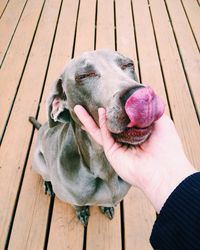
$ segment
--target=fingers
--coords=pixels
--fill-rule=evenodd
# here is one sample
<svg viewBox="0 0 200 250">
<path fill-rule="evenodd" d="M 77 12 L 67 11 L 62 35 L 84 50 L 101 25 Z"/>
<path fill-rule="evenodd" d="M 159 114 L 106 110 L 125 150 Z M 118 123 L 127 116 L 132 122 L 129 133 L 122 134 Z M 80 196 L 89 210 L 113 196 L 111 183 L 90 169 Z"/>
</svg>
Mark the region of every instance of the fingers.
<svg viewBox="0 0 200 250">
<path fill-rule="evenodd" d="M 112 149 L 115 144 L 115 142 L 113 138 L 110 133 L 110 132 L 107 127 L 106 120 L 106 112 L 104 108 L 99 108 L 98 112 L 99 116 L 99 123 L 101 131 L 102 141 L 103 139 L 103 145 L 105 152 L 109 153 L 108 152 Z"/>
<path fill-rule="evenodd" d="M 83 125 L 84 130 L 86 130 L 93 138 L 96 142 L 104 147 L 104 149 L 105 153 L 112 154 L 119 146 L 120 145 L 116 144 L 107 127 L 106 120 L 106 112 L 104 108 L 99 108 L 98 112 L 99 114 L 99 122 L 100 128 L 98 127 L 93 119 L 84 108 L 80 105 L 77 105 L 74 107 L 74 111 L 79 119 Z"/>
<path fill-rule="evenodd" d="M 76 105 L 74 108 L 74 111 L 77 116 L 83 125 L 85 127 L 81 127 L 85 130 L 90 134 L 97 143 L 102 145 L 101 131 L 100 131 L 99 127 L 98 127 L 93 119 L 84 108 L 80 105 Z"/>
</svg>

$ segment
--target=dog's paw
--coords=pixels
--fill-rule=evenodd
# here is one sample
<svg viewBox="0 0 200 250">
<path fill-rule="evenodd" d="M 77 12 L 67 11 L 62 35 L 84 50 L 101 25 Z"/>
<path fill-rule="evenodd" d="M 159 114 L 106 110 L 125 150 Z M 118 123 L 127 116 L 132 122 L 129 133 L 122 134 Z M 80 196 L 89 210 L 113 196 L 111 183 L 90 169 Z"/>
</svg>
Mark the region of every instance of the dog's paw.
<svg viewBox="0 0 200 250">
<path fill-rule="evenodd" d="M 79 220 L 83 226 L 87 226 L 89 217 L 90 215 L 89 211 L 89 207 L 87 206 L 83 206 L 81 207 L 76 207 L 76 215 Z"/>
<path fill-rule="evenodd" d="M 54 193 L 52 185 L 50 181 L 44 181 L 44 190 L 45 194 L 47 194 L 51 196 L 55 196 L 55 193 Z"/>
<path fill-rule="evenodd" d="M 113 220 L 114 214 L 114 208 L 112 207 L 105 207 L 101 206 L 100 209 L 103 214 L 111 220 L 112 218 Z"/>
</svg>

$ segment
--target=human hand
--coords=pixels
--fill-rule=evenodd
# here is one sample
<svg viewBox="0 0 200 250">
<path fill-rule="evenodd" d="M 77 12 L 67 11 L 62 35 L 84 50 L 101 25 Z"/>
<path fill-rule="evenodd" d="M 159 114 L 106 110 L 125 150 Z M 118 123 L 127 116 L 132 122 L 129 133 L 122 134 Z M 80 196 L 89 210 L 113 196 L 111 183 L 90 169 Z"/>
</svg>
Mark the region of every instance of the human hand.
<svg viewBox="0 0 200 250">
<path fill-rule="evenodd" d="M 168 116 L 164 115 L 156 122 L 150 138 L 146 142 L 139 146 L 133 147 L 128 147 L 118 143 L 114 140 L 106 125 L 106 114 L 105 109 L 101 108 L 99 110 L 99 128 L 83 107 L 77 105 L 74 110 L 76 114 L 84 126 L 84 128 L 96 141 L 98 143 L 103 146 L 106 156 L 108 160 L 120 177 L 129 183 L 141 189 L 151 201 L 157 212 L 159 212 L 164 203 L 173 190 L 178 186 L 178 184 L 188 176 L 196 172 L 189 162 L 186 157 L 179 137 L 176 131 L 174 124 Z"/>
</svg>

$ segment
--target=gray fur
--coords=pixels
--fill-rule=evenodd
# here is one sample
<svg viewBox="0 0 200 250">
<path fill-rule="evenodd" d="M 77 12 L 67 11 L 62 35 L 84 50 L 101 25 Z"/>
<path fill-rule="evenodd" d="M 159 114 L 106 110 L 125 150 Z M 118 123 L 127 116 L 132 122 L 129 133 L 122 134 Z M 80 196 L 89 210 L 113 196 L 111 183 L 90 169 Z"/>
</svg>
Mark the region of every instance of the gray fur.
<svg viewBox="0 0 200 250">
<path fill-rule="evenodd" d="M 105 50 L 98 51 L 86 52 L 79 57 L 73 60 L 65 67 L 64 71 L 55 83 L 52 92 L 49 97 L 47 105 L 48 113 L 48 122 L 41 127 L 39 131 L 37 144 L 33 159 L 33 169 L 39 173 L 45 181 L 50 181 L 57 197 L 66 202 L 70 203 L 75 206 L 83 206 L 94 205 L 106 207 L 111 207 L 117 205 L 123 198 L 129 190 L 130 185 L 123 181 L 115 172 L 108 162 L 104 154 L 102 147 L 97 144 L 86 132 L 81 129 L 81 125 L 73 110 L 74 107 L 77 103 L 83 105 L 93 117 L 98 125 L 98 115 L 97 111 L 98 107 L 105 107 L 107 111 L 108 125 L 109 130 L 113 133 L 117 133 L 121 132 L 127 127 L 128 119 L 120 99 L 122 95 L 132 88 L 139 85 L 133 68 L 128 67 L 124 69 L 124 65 L 131 63 L 131 60 L 113 51 Z M 53 100 L 58 100 L 58 108 L 53 110 Z M 91 72 L 96 74 L 83 76 Z"/>
</svg>

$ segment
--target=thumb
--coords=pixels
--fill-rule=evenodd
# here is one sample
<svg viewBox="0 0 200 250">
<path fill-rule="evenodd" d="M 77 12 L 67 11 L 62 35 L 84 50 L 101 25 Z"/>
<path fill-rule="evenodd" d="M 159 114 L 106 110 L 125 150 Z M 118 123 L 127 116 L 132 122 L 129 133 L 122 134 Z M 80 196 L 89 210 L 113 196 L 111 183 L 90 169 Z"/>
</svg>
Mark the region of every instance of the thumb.
<svg viewBox="0 0 200 250">
<path fill-rule="evenodd" d="M 107 127 L 106 118 L 106 112 L 104 108 L 100 108 L 98 109 L 99 119 L 99 124 L 101 132 L 102 139 L 103 143 L 104 150 L 107 155 L 110 154 L 110 155 L 119 147 L 117 143 L 116 144 L 110 132 Z"/>
</svg>

